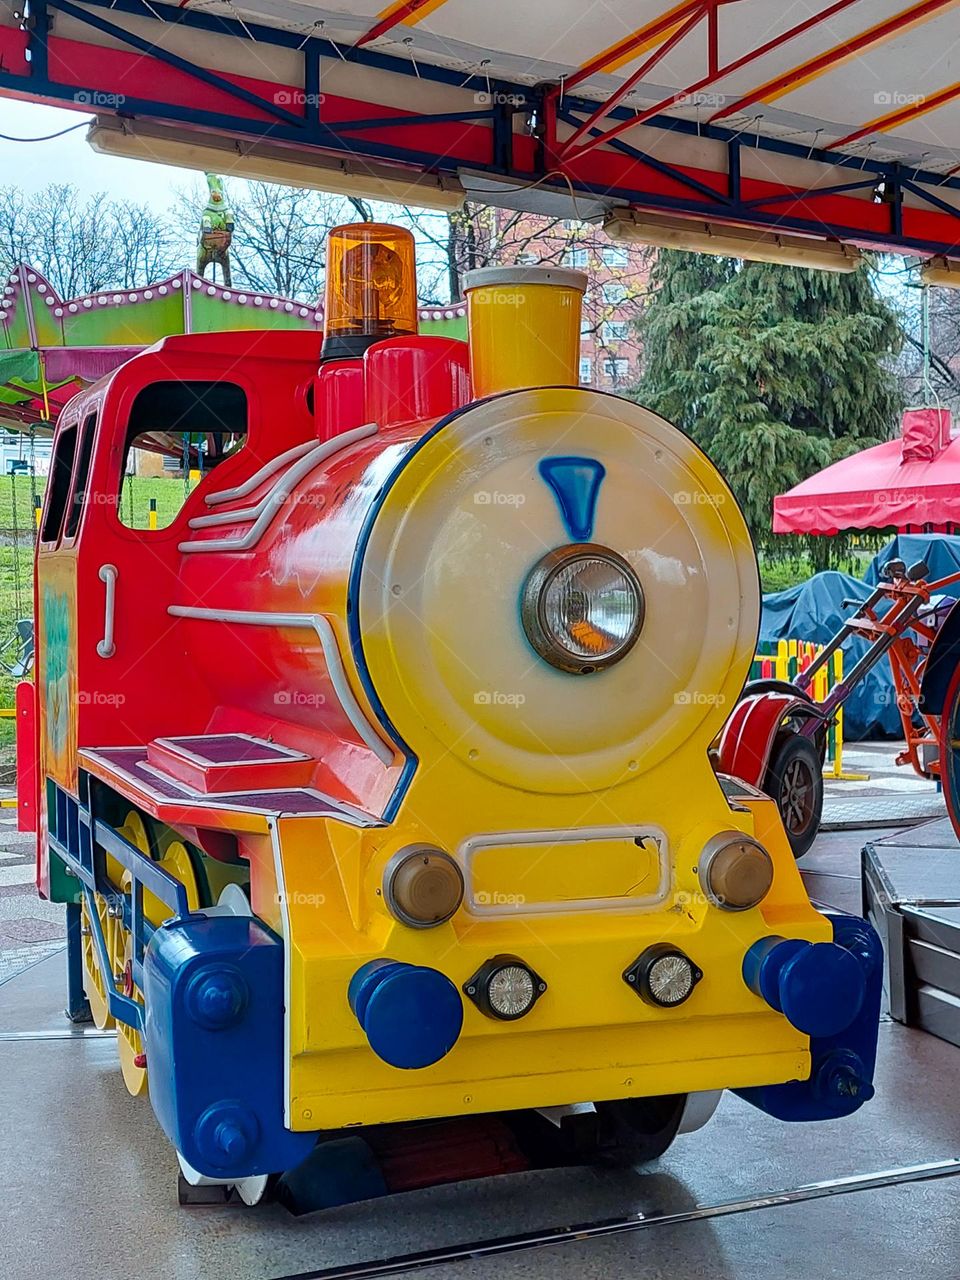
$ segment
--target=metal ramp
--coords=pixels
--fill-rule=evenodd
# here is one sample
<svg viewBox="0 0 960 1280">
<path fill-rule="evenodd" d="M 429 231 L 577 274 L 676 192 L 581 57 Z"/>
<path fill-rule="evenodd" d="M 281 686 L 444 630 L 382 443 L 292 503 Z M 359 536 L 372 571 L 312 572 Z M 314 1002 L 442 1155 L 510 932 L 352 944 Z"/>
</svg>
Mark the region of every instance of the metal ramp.
<svg viewBox="0 0 960 1280">
<path fill-rule="evenodd" d="M 942 818 L 864 845 L 862 856 L 863 913 L 869 917 L 883 939 L 886 964 L 886 988 L 891 1015 L 903 1024 L 920 1028 L 960 1047 L 960 845 L 948 819 Z"/>
</svg>

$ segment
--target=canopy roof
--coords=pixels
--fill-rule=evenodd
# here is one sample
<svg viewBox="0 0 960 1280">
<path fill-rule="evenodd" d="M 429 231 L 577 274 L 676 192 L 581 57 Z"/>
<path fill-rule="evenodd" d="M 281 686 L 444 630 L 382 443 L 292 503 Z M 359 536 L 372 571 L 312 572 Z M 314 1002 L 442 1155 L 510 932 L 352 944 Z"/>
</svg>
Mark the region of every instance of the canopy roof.
<svg viewBox="0 0 960 1280">
<path fill-rule="evenodd" d="M 907 410 L 900 439 L 874 446 L 835 463 L 774 500 L 773 529 L 775 533 L 834 534 L 841 531 L 894 528 L 906 532 L 951 532 L 960 527 L 960 437 L 949 437 L 949 413 L 944 409 Z"/>
<path fill-rule="evenodd" d="M 815 0 L 801 7 L 774 0 L 606 0 L 599 6 L 576 0 L 483 0 L 398 0 L 382 9 L 376 0 L 342 0 L 335 6 L 291 0 L 31 0 L 29 25 L 20 22 L 20 0 L 0 0 L 0 90 L 124 119 L 105 147 L 228 172 L 294 175 L 302 164 L 304 185 L 398 176 L 408 183 L 409 203 L 465 192 L 501 204 L 587 216 L 623 206 L 929 254 L 960 253 L 960 79 L 955 56 L 958 0 Z"/>
</svg>

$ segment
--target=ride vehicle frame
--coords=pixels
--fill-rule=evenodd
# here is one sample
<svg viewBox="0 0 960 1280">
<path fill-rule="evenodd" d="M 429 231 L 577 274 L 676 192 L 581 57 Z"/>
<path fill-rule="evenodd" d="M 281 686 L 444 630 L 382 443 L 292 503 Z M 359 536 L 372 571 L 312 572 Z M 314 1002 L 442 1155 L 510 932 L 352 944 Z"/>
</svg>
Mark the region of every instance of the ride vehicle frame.
<svg viewBox="0 0 960 1280">
<path fill-rule="evenodd" d="M 881 989 L 880 943 L 864 920 L 821 915 L 809 902 L 773 801 L 749 785 L 714 773 L 707 751 L 740 693 L 754 650 L 760 601 L 756 562 L 742 514 L 716 468 L 684 434 L 636 403 L 576 386 L 583 275 L 551 268 L 488 269 L 468 277 L 469 343 L 417 335 L 413 239 L 401 229 L 365 223 L 330 234 L 324 343 L 311 333 L 205 334 L 163 340 L 75 399 L 60 417 L 37 554 L 38 698 L 21 690 L 24 721 L 36 723 L 39 891 L 69 909 L 71 967 L 99 1027 L 115 1027 L 125 1085 L 148 1096 L 188 1183 L 219 1182 L 256 1201 L 271 1177 L 331 1151 L 341 1184 L 324 1204 L 386 1190 L 355 1151 L 364 1134 L 432 1119 L 504 1114 L 544 1126 L 579 1157 L 635 1160 L 656 1156 L 727 1087 L 786 1121 L 845 1116 L 871 1096 Z M 145 442 L 203 474 L 169 528 L 131 529 L 118 516 L 128 455 Z"/>
<path fill-rule="evenodd" d="M 844 701 L 877 664 L 887 658 L 905 745 L 895 760 L 898 765 L 910 765 L 919 777 L 941 782 L 952 826 L 960 839 L 960 602 L 945 593 L 960 581 L 958 572 L 933 581 L 923 560 L 908 567 L 902 560 L 891 560 L 883 566 L 880 582 L 864 601 L 844 600 L 852 615 L 793 682 L 765 677 L 748 681 L 713 750 L 715 766 L 757 786 L 775 800 L 796 858 L 810 849 L 820 827 L 824 798 L 823 769 L 828 731 Z M 815 677 L 852 636 L 866 641 L 868 646 L 847 675 L 818 700 L 813 695 Z"/>
</svg>

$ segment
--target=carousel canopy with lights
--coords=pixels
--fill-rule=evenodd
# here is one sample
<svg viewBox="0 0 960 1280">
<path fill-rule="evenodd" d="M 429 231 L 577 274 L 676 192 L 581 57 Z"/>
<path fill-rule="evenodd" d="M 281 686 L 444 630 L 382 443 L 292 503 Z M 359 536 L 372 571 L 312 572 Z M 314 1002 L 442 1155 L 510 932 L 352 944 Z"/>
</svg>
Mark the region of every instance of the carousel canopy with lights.
<svg viewBox="0 0 960 1280">
<path fill-rule="evenodd" d="M 955 283 L 960 255 L 960 85 L 949 52 L 956 44 L 958 0 L 814 0 L 800 7 L 772 0 L 606 0 L 602 6 L 559 0 L 523 5 L 511 0 L 397 0 L 381 9 L 376 0 L 344 0 L 332 7 L 301 0 L 0 0 L 0 93 L 69 106 L 94 117 L 89 140 L 104 152 L 446 208 L 469 196 L 489 203 L 605 221 L 614 236 L 845 270 L 855 265 L 858 246 L 884 247 L 930 259 L 930 280 Z"/>
<path fill-rule="evenodd" d="M 53 426 L 61 407 L 81 388 L 108 373 L 145 347 L 173 334 L 258 329 L 322 329 L 323 308 L 241 287 L 227 288 L 188 270 L 160 282 L 136 289 L 110 289 L 64 301 L 39 271 L 27 266 L 17 267 L 0 289 L 0 424 L 14 430 Z M 463 338 L 466 332 L 466 306 L 458 301 L 448 306 L 420 305 L 419 314 L 420 331 Z"/>
</svg>

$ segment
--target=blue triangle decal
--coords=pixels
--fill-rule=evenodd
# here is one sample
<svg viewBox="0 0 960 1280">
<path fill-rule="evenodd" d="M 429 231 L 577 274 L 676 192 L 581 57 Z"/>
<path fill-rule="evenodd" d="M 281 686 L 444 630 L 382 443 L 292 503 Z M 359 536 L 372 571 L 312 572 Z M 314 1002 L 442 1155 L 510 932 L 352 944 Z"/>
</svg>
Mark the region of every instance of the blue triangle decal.
<svg viewBox="0 0 960 1280">
<path fill-rule="evenodd" d="M 542 459 L 537 470 L 552 490 L 557 500 L 562 518 L 571 540 L 576 542 L 589 541 L 592 537 L 596 508 L 600 487 L 605 475 L 605 468 L 598 460 L 580 457 L 557 457 Z"/>
</svg>

